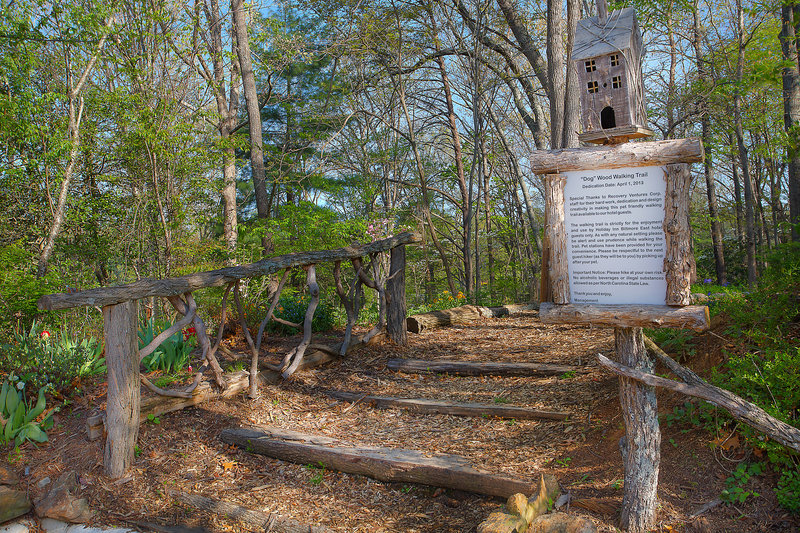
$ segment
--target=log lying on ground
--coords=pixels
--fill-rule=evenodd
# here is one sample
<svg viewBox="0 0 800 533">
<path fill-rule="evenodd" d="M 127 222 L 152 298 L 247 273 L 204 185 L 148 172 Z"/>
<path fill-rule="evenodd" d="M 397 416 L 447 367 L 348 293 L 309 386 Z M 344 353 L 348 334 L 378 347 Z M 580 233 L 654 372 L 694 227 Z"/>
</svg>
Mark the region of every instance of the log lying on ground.
<svg viewBox="0 0 800 533">
<path fill-rule="evenodd" d="M 663 351 L 659 353 L 654 351 L 658 358 L 686 383 L 676 381 L 640 371 L 610 360 L 602 354 L 598 354 L 599 363 L 616 374 L 625 376 L 655 387 L 662 387 L 688 395 L 698 397 L 727 410 L 733 418 L 762 432 L 781 444 L 800 452 L 800 430 L 771 416 L 759 407 L 728 391 L 707 383 L 696 375 L 667 356 Z"/>
<path fill-rule="evenodd" d="M 471 362 L 446 360 L 390 359 L 387 363 L 387 369 L 395 371 L 409 373 L 440 373 L 471 376 L 489 375 L 504 376 L 538 376 L 561 375 L 565 373 L 578 371 L 580 367 L 540 363 Z"/>
<path fill-rule="evenodd" d="M 170 489 L 167 493 L 178 501 L 201 510 L 223 515 L 226 519 L 233 519 L 248 525 L 252 529 L 280 533 L 325 533 L 331 530 L 324 527 L 305 524 L 282 516 L 277 513 L 266 514 L 224 501 L 217 500 L 194 494 L 190 494 Z"/>
<path fill-rule="evenodd" d="M 477 321 L 485 316 L 478 307 L 471 305 L 464 305 L 464 306 L 443 310 L 433 311 L 426 313 L 409 316 L 406 321 L 408 331 L 415 333 L 419 333 L 426 329 L 448 326 L 458 324 L 467 324 Z"/>
<path fill-rule="evenodd" d="M 514 315 L 515 314 L 526 311 L 538 311 L 539 307 L 539 303 L 528 303 L 526 304 L 508 304 L 496 307 L 482 308 L 480 309 L 488 309 L 491 313 L 491 317 L 498 317 Z"/>
<path fill-rule="evenodd" d="M 249 384 L 249 371 L 238 371 L 231 373 L 224 374 L 224 378 L 228 384 L 228 388 L 220 393 L 212 389 L 211 382 L 201 382 L 194 391 L 192 397 L 188 398 L 157 396 L 142 398 L 140 406 L 140 424 L 145 422 L 150 414 L 154 417 L 188 407 L 193 406 L 212 399 L 229 398 L 247 389 Z M 90 441 L 104 436 L 105 412 L 101 412 L 87 418 L 87 434 Z"/>
<path fill-rule="evenodd" d="M 589 304 L 556 304 L 545 302 L 540 307 L 540 319 L 543 323 L 560 324 L 588 324 L 611 327 L 674 328 L 686 328 L 698 331 L 703 331 L 709 328 L 710 322 L 708 307 L 702 306 L 695 306 L 673 307 L 663 305 L 611 305 Z"/>
<path fill-rule="evenodd" d="M 426 399 L 413 399 L 375 396 L 343 391 L 325 391 L 325 394 L 333 398 L 353 403 L 358 402 L 373 407 L 382 409 L 395 408 L 408 409 L 416 412 L 455 415 L 460 416 L 477 417 L 488 416 L 500 418 L 565 420 L 570 414 L 566 412 L 554 411 L 546 411 L 528 408 L 500 405 L 492 405 L 476 403 L 459 403 L 438 401 Z"/>
<path fill-rule="evenodd" d="M 531 494 L 536 487 L 535 483 L 493 474 L 473 468 L 464 457 L 452 455 L 439 455 L 429 458 L 424 451 L 376 447 L 351 447 L 337 444 L 333 439 L 266 428 L 256 430 L 231 428 L 222 431 L 220 437 L 223 442 L 239 446 L 249 451 L 300 464 L 322 464 L 326 468 L 348 473 L 364 475 L 383 481 L 418 483 L 507 498 L 516 493 Z"/>
</svg>

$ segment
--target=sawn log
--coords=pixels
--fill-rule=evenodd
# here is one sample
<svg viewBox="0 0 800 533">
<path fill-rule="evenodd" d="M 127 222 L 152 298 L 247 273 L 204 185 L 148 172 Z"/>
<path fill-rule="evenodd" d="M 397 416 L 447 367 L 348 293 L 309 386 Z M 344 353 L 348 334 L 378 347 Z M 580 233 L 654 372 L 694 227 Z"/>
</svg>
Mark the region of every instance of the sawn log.
<svg viewBox="0 0 800 533">
<path fill-rule="evenodd" d="M 464 403 L 448 402 L 417 398 L 400 398 L 368 395 L 343 391 L 326 391 L 325 394 L 333 398 L 350 402 L 359 402 L 368 406 L 383 409 L 395 408 L 406 409 L 417 412 L 453 415 L 459 416 L 478 417 L 487 416 L 500 418 L 565 420 L 570 413 L 559 411 L 546 411 L 528 408 L 502 405 L 493 405 L 477 403 Z"/>
<path fill-rule="evenodd" d="M 481 362 L 475 362 L 444 360 L 397 359 L 390 359 L 387 363 L 387 368 L 394 371 L 410 373 L 442 373 L 456 375 L 478 376 L 483 375 L 510 376 L 538 376 L 559 375 L 569 372 L 579 371 L 579 367 L 541 363 L 531 363 Z"/>
<path fill-rule="evenodd" d="M 338 444 L 332 439 L 270 428 L 263 428 L 259 430 L 231 428 L 223 430 L 220 437 L 224 443 L 236 445 L 249 451 L 300 464 L 321 464 L 326 468 L 348 473 L 364 475 L 383 481 L 395 482 L 418 483 L 484 494 L 506 498 L 516 493 L 532 494 L 536 487 L 536 483 L 489 473 L 472 467 L 465 458 L 453 455 L 438 455 L 430 457 L 423 451 L 377 447 L 348 447 Z"/>
</svg>

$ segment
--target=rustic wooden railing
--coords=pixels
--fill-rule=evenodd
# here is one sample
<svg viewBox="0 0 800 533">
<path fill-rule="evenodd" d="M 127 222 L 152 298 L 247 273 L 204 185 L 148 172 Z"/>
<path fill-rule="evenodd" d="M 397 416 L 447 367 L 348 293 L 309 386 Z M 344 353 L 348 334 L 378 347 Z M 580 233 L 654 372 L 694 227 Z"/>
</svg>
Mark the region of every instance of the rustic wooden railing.
<svg viewBox="0 0 800 533">
<path fill-rule="evenodd" d="M 238 312 L 243 336 L 251 352 L 249 383 L 250 397 L 257 397 L 259 355 L 265 329 L 270 320 L 303 330 L 302 341 L 276 365 L 266 365 L 288 378 L 299 368 L 311 343 L 311 323 L 320 298 L 315 265 L 326 262 L 332 263 L 336 293 L 344 305 L 347 321 L 344 340 L 336 353 L 341 356 L 356 342 L 365 343 L 384 330 L 391 340 L 401 345 L 406 344 L 405 245 L 420 242 L 420 236 L 413 233 L 404 233 L 364 245 L 329 250 L 294 253 L 265 259 L 251 264 L 224 268 L 161 280 L 144 279 L 124 285 L 42 296 L 38 302 L 39 309 L 52 311 L 85 306 L 103 307 L 105 350 L 108 378 L 106 424 L 107 436 L 104 455 L 105 472 L 112 478 L 122 477 L 133 462 L 135 445 L 139 425 L 140 383 L 157 394 L 191 399 L 206 372 L 210 371 L 216 384 L 224 390 L 227 386 L 215 354 L 220 349 L 226 316 L 226 306 L 231 292 Z M 202 352 L 203 363 L 190 386 L 183 391 L 167 391 L 155 386 L 139 370 L 141 360 L 153 352 L 163 341 L 189 324 L 193 324 Z M 275 274 L 283 270 L 283 274 L 255 338 L 250 334 L 242 302 L 239 280 Z M 137 300 L 149 297 L 166 298 L 181 318 L 139 350 Z M 274 314 L 289 273 L 293 268 L 304 268 L 310 300 L 302 325 L 282 320 Z M 227 287 L 223 296 L 219 330 L 213 343 L 199 314 L 193 291 L 209 287 Z M 378 296 L 379 308 L 378 324 L 354 342 L 352 330 L 358 318 L 358 296 L 362 286 L 375 290 Z M 353 268 L 352 281 L 344 283 L 341 264 L 349 260 Z"/>
</svg>

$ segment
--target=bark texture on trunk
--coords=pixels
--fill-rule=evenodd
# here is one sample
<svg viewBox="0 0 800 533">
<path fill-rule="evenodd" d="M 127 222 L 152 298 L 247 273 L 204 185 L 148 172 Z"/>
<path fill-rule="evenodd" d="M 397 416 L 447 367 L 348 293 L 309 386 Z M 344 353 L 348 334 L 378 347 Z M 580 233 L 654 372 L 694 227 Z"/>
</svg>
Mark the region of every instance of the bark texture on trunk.
<svg viewBox="0 0 800 533">
<path fill-rule="evenodd" d="M 624 492 L 621 516 L 621 528 L 632 533 L 643 533 L 649 531 L 655 524 L 655 515 L 657 503 L 657 488 L 660 459 L 660 445 L 661 439 L 658 417 L 655 388 L 627 377 L 620 377 L 620 402 L 627 433 L 620 444 L 622 450 L 625 469 L 624 480 Z M 616 328 L 615 332 L 616 350 L 621 363 L 626 366 L 651 374 L 654 369 L 654 362 L 646 352 L 641 328 Z"/>
</svg>

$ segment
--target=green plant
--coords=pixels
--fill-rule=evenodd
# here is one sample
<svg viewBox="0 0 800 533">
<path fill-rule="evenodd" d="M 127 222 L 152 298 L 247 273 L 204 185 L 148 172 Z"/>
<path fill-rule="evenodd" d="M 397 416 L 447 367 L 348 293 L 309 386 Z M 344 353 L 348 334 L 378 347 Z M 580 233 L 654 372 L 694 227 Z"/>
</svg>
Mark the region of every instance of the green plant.
<svg viewBox="0 0 800 533">
<path fill-rule="evenodd" d="M 555 463 L 559 466 L 564 467 L 568 467 L 570 462 L 571 462 L 571 457 L 565 457 L 567 458 L 559 459 L 555 460 Z"/>
<path fill-rule="evenodd" d="M 620 479 L 616 479 L 611 485 L 611 488 L 617 490 L 621 489 L 624 485 L 624 480 Z"/>
<path fill-rule="evenodd" d="M 274 313 L 276 317 L 298 324 L 302 328 L 305 318 L 306 313 L 310 300 L 309 296 L 299 295 L 284 295 L 279 300 Z M 335 324 L 335 315 L 332 307 L 329 302 L 321 298 L 319 303 L 315 311 L 312 321 L 312 331 L 327 331 L 333 328 Z M 297 333 L 298 329 L 273 321 L 270 321 L 267 326 L 267 330 L 273 333 L 292 334 Z"/>
<path fill-rule="evenodd" d="M 314 485 L 318 485 L 324 480 L 325 467 L 322 462 L 318 462 L 318 465 L 308 464 L 303 467 L 310 471 L 314 473 L 313 474 L 309 481 Z"/>
<path fill-rule="evenodd" d="M 684 360 L 695 355 L 696 350 L 692 343 L 695 336 L 693 331 L 688 329 L 659 328 L 657 329 L 646 329 L 645 334 L 649 337 L 660 347 L 667 352 L 676 354 L 678 358 Z"/>
<path fill-rule="evenodd" d="M 139 457 L 142 453 L 142 452 L 141 448 L 137 445 L 134 445 L 134 453 L 135 457 Z"/>
<path fill-rule="evenodd" d="M 146 420 L 146 422 L 154 425 L 159 425 L 161 422 L 160 418 L 152 414 L 148 414 Z"/>
<path fill-rule="evenodd" d="M 104 373 L 106 369 L 105 360 L 102 356 L 103 346 L 94 338 L 83 339 L 79 342 L 70 338 L 65 329 L 59 334 L 40 327 L 35 321 L 28 330 L 14 330 L 8 342 L 0 344 L 0 370 L 18 376 L 32 388 L 36 389 L 52 385 L 58 391 L 74 390 L 74 379 Z"/>
<path fill-rule="evenodd" d="M 509 403 L 509 400 L 507 398 L 503 397 L 495 397 L 494 396 L 493 401 L 495 404 L 505 404 Z"/>
<path fill-rule="evenodd" d="M 726 487 L 722 492 L 720 498 L 727 503 L 743 503 L 750 497 L 759 497 L 758 493 L 746 489 L 745 487 L 753 476 L 761 475 L 764 469 L 762 463 L 739 463 L 736 468 L 726 480 Z"/>
<path fill-rule="evenodd" d="M 575 377 L 577 371 L 571 370 L 564 373 L 560 376 L 560 379 L 569 379 Z"/>
<path fill-rule="evenodd" d="M 44 442 L 48 440 L 46 431 L 53 426 L 52 411 L 43 416 L 46 408 L 45 387 L 40 388 L 36 402 L 26 402 L 24 391 L 25 383 L 13 375 L 4 381 L 0 394 L 0 422 L 2 422 L 2 440 L 6 445 L 12 441 L 18 446 L 26 441 Z"/>
<path fill-rule="evenodd" d="M 149 355 L 141 361 L 147 371 L 162 370 L 168 373 L 181 371 L 188 365 L 189 355 L 196 345 L 196 338 L 193 328 L 188 328 L 184 332 L 178 331 L 166 339 Z M 140 329 L 138 333 L 139 339 L 139 348 L 141 349 L 148 345 L 161 333 L 173 325 L 165 321 L 155 321 L 152 317 Z"/>
<path fill-rule="evenodd" d="M 778 502 L 781 506 L 794 514 L 800 514 L 800 471 L 796 470 L 785 470 L 781 475 L 775 491 Z"/>
</svg>

